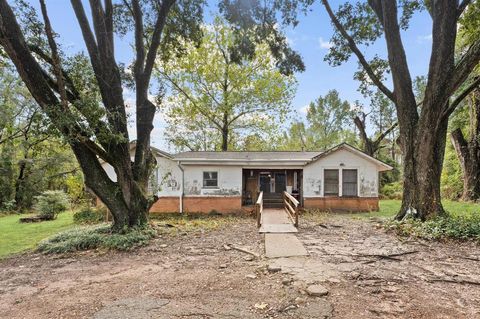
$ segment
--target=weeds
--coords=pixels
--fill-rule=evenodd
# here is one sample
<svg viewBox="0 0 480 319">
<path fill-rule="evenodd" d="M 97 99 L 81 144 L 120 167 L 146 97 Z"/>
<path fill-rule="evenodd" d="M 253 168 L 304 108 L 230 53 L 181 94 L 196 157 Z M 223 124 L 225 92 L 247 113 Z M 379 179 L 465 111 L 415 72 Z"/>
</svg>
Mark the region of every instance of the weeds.
<svg viewBox="0 0 480 319">
<path fill-rule="evenodd" d="M 410 219 L 403 221 L 391 221 L 385 224 L 385 227 L 390 230 L 401 236 L 405 236 L 421 238 L 429 240 L 450 239 L 468 240 L 469 239 L 480 241 L 480 214 L 468 214 L 464 215 L 450 214 L 448 215 L 423 222 L 416 220 Z"/>
<path fill-rule="evenodd" d="M 109 225 L 104 224 L 100 226 L 78 228 L 65 231 L 51 237 L 39 243 L 38 247 L 38 251 L 46 253 L 62 253 L 101 248 L 100 249 L 128 250 L 140 246 L 146 245 L 157 233 L 154 229 L 150 227 L 133 229 L 123 234 L 111 233 Z"/>
</svg>

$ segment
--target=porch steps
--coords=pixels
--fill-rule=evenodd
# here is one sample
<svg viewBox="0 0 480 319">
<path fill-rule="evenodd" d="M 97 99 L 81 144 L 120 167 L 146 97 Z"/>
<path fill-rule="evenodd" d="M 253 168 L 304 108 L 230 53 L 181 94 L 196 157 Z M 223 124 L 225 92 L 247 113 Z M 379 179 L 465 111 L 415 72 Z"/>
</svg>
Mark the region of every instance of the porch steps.
<svg viewBox="0 0 480 319">
<path fill-rule="evenodd" d="M 264 193 L 263 202 L 264 207 L 267 208 L 282 208 L 284 207 L 282 194 L 280 193 Z"/>
</svg>

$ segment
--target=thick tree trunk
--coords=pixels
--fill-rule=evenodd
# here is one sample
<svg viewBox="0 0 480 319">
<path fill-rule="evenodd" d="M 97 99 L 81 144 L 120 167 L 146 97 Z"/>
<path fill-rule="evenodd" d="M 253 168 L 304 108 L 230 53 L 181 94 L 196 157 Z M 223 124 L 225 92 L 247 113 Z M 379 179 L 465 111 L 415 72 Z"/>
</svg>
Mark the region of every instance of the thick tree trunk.
<svg viewBox="0 0 480 319">
<path fill-rule="evenodd" d="M 402 124 L 400 124 L 400 137 L 403 156 L 403 166 L 404 170 L 403 179 L 403 187 L 404 189 L 401 208 L 399 212 L 396 216 L 396 220 L 402 220 L 407 216 L 411 216 L 422 220 L 426 220 L 436 216 L 440 216 L 445 214 L 441 201 L 440 181 L 443 164 L 445 148 L 446 134 L 448 122 L 444 121 L 437 128 L 433 125 L 418 125 L 418 128 L 411 128 L 406 132 L 413 132 L 417 134 L 406 134 L 402 129 Z"/>
<path fill-rule="evenodd" d="M 469 201 L 480 201 L 480 89 L 477 89 L 472 95 L 470 110 L 470 118 L 469 133 L 470 135 L 468 141 L 464 137 L 462 130 L 458 128 L 451 133 L 451 139 L 461 165 L 463 177 L 464 185 L 463 189 L 462 200 Z"/>
<path fill-rule="evenodd" d="M 71 0 L 82 30 L 101 93 L 103 104 L 107 111 L 106 121 L 97 121 L 92 124 L 92 131 L 98 130 L 103 133 L 111 132 L 110 136 L 100 135 L 94 141 L 90 133 L 77 124 L 75 112 L 83 110 L 78 108 L 79 103 L 75 103 L 80 97 L 71 93 L 69 103 L 60 103 L 56 93 L 59 89 L 55 82 L 42 68 L 30 51 L 11 8 L 5 0 L 0 0 L 0 43 L 10 57 L 22 79 L 32 95 L 55 126 L 68 141 L 80 165 L 84 175 L 86 186 L 90 188 L 108 208 L 113 216 L 112 231 L 121 232 L 129 227 L 146 224 L 149 209 L 154 201 L 146 194 L 146 187 L 151 166 L 150 140 L 151 122 L 153 118 L 151 105 L 142 104 L 144 100 L 136 102 L 141 104 L 137 112 L 139 143 L 135 157 L 141 159 L 133 165 L 131 160 L 125 107 L 122 95 L 123 91 L 120 74 L 113 54 L 112 7 L 105 11 L 99 10 L 92 10 L 96 40 L 90 27 L 81 0 Z M 114 167 L 118 180 L 114 183 L 108 176 L 100 163 L 100 157 Z M 161 29 L 156 29 L 156 46 L 149 53 L 148 61 L 154 61 Z M 141 85 L 137 85 L 137 90 L 147 91 L 150 77 L 143 76 Z M 100 4 L 92 1 L 92 6 L 100 9 Z M 148 72 L 143 72 L 150 74 L 152 62 L 149 62 Z M 51 46 L 52 54 L 55 54 L 55 48 Z M 168 9 L 173 2 L 168 1 Z M 144 92 L 141 96 L 148 96 Z M 108 18 L 104 17 L 106 11 Z M 47 25 L 49 20 L 45 19 Z M 141 106 L 146 106 L 147 110 Z"/>
</svg>

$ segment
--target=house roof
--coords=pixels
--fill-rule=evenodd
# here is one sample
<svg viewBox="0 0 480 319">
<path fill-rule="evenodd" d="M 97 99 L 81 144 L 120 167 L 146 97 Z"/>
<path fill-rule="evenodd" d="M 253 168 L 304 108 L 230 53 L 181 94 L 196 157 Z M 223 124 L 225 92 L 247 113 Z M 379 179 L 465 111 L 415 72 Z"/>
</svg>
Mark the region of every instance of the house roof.
<svg viewBox="0 0 480 319">
<path fill-rule="evenodd" d="M 299 161 L 309 161 L 322 153 L 320 152 L 284 151 L 235 151 L 217 152 L 192 151 L 188 152 L 183 152 L 173 155 L 174 159 L 179 160 L 211 160 L 254 161 L 277 161 L 275 160 L 286 161 L 290 160 Z"/>
<path fill-rule="evenodd" d="M 185 163 L 196 164 L 230 163 L 230 165 L 247 165 L 251 166 L 260 165 L 287 166 L 303 166 L 312 163 L 341 149 L 349 151 L 377 165 L 381 171 L 387 171 L 393 169 L 393 167 L 384 162 L 372 157 L 360 150 L 346 143 L 342 143 L 323 152 L 319 151 L 222 151 L 194 151 L 182 152 L 175 154 L 170 154 L 152 146 L 152 151 L 158 155 L 173 160 Z M 136 146 L 135 140 L 130 145 L 130 149 L 134 150 Z"/>
<path fill-rule="evenodd" d="M 191 151 L 178 153 L 170 156 L 175 160 L 185 163 L 197 163 L 201 164 L 222 163 L 241 163 L 247 165 L 284 165 L 288 166 L 299 165 L 303 166 L 316 161 L 337 151 L 343 149 L 353 153 L 364 159 L 374 163 L 378 166 L 380 171 L 385 171 L 393 169 L 391 166 L 377 159 L 346 143 L 342 143 L 323 152 L 317 151 L 238 151 L 227 151 L 223 152 L 207 151 Z"/>
</svg>

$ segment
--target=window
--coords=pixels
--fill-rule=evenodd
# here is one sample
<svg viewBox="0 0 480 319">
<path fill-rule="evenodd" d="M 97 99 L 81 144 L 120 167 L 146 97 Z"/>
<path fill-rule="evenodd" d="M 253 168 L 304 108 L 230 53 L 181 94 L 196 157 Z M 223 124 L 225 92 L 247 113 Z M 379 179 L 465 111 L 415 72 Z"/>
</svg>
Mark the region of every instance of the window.
<svg viewBox="0 0 480 319">
<path fill-rule="evenodd" d="M 208 188 L 214 188 L 218 187 L 218 172 L 211 171 L 209 172 L 203 172 L 203 187 Z"/>
<path fill-rule="evenodd" d="M 357 196 L 357 170 L 355 169 L 344 169 L 342 172 L 342 196 Z"/>
<path fill-rule="evenodd" d="M 339 173 L 338 169 L 328 169 L 324 170 L 324 195 L 327 196 L 338 196 L 339 194 Z"/>
</svg>

